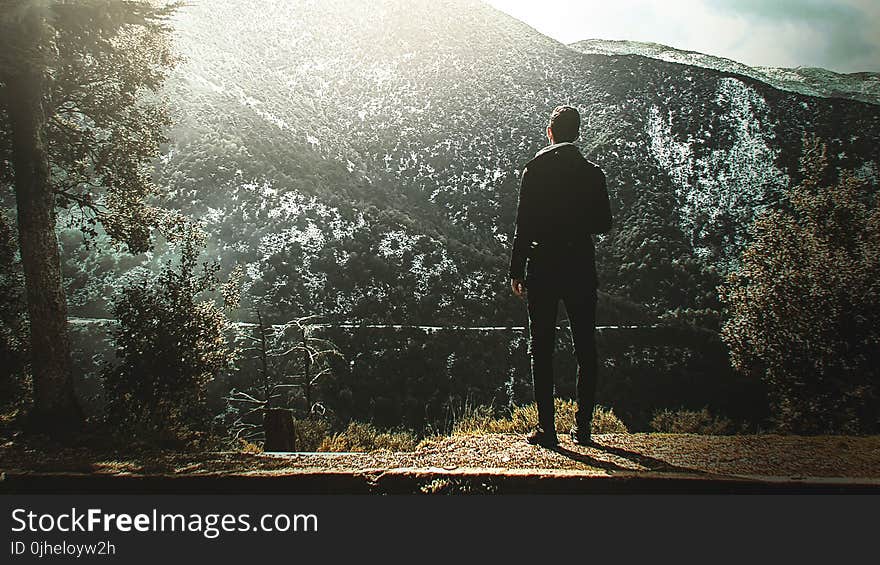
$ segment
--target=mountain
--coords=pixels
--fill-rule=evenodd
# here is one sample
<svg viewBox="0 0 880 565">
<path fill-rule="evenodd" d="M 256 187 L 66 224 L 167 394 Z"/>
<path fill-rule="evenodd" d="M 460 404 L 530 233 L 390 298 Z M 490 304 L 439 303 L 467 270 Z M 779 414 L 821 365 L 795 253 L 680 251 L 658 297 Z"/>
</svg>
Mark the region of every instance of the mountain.
<svg viewBox="0 0 880 565">
<path fill-rule="evenodd" d="M 880 73 L 872 72 L 863 72 L 842 74 L 820 68 L 808 67 L 789 68 L 767 67 L 751 67 L 732 60 L 691 51 L 681 50 L 661 44 L 620 40 L 589 39 L 571 44 L 571 48 L 587 54 L 620 55 L 637 55 L 659 60 L 738 74 L 764 82 L 779 89 L 812 96 L 842 98 L 850 99 L 880 105 Z"/>
<path fill-rule="evenodd" d="M 853 169 L 877 189 L 880 108 L 875 104 L 837 97 L 820 97 L 784 89 L 731 62 L 730 69 L 668 61 L 658 56 L 583 51 L 585 46 L 566 46 L 479 1 L 333 0 L 318 2 L 219 0 L 186 5 L 174 21 L 179 50 L 185 58 L 166 88 L 176 124 L 155 174 L 168 191 L 165 203 L 203 220 L 210 235 L 209 254 L 230 271 L 236 264 L 246 267 L 244 307 L 259 301 L 270 304 L 272 320 L 317 312 L 332 321 L 445 325 L 523 325 L 525 309 L 509 294 L 506 270 L 522 165 L 545 144 L 544 129 L 551 109 L 562 102 L 576 105 L 584 115 L 580 144 L 585 155 L 606 170 L 616 223 L 612 232 L 597 239 L 601 287 L 600 320 L 607 323 L 643 322 L 676 313 L 716 312 L 718 277 L 735 265 L 756 210 L 775 201 L 783 188 L 796 181 L 803 135 L 818 134 L 828 145 L 833 170 Z M 70 237 L 64 249 L 71 284 L 73 313 L 102 313 L 111 272 L 92 259 L 86 268 Z M 147 267 L 162 261 L 163 248 L 142 261 Z"/>
</svg>

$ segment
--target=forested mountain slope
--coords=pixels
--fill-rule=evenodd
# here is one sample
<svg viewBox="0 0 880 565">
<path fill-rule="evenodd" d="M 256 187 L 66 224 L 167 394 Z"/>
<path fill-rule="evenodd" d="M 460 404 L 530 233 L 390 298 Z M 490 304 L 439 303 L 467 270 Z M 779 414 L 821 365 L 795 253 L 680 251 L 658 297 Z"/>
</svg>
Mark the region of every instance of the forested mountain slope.
<svg viewBox="0 0 880 565">
<path fill-rule="evenodd" d="M 166 204 L 204 220 L 210 235 L 209 255 L 220 259 L 228 272 L 237 264 L 246 267 L 244 308 L 265 298 L 273 321 L 317 312 L 330 321 L 492 325 L 523 324 L 523 309 L 507 290 L 506 269 L 522 165 L 545 144 L 544 129 L 550 110 L 564 102 L 582 109 L 581 148 L 607 172 L 616 226 L 598 245 L 603 295 L 600 316 L 604 322 L 643 322 L 674 311 L 715 310 L 718 276 L 734 265 L 757 207 L 774 202 L 780 190 L 797 178 L 802 135 L 814 132 L 829 144 L 832 169 L 853 169 L 877 186 L 880 107 L 863 102 L 782 91 L 748 76 L 640 56 L 584 53 L 543 36 L 526 25 L 476 0 L 410 1 L 401 0 L 308 2 L 217 0 L 185 6 L 175 20 L 179 50 L 185 58 L 166 90 L 176 124 L 156 174 L 169 191 Z M 74 237 L 64 240 L 74 313 L 101 313 L 112 261 L 85 261 Z"/>
</svg>

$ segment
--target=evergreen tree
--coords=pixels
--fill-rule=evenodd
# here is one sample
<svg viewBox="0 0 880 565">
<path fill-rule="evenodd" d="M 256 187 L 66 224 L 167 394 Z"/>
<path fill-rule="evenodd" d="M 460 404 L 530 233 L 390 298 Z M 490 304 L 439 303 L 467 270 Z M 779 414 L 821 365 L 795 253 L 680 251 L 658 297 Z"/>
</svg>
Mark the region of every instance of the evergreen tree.
<svg viewBox="0 0 880 565">
<path fill-rule="evenodd" d="M 730 347 L 735 368 L 766 379 L 774 417 L 781 430 L 802 433 L 876 433 L 880 428 L 880 286 L 880 211 L 876 198 L 876 188 L 846 172 L 830 186 L 824 186 L 827 164 L 825 149 L 816 139 L 806 140 L 802 163 L 803 181 L 789 190 L 781 206 L 759 214 L 752 228 L 752 241 L 743 254 L 741 268 L 729 277 L 722 288 L 722 298 L 731 313 L 723 329 L 723 337 Z"/>
<path fill-rule="evenodd" d="M 85 234 L 96 234 L 99 225 L 135 253 L 149 248 L 149 231 L 158 214 L 144 203 L 153 189 L 148 165 L 163 140 L 162 131 L 168 124 L 161 101 L 153 95 L 174 63 L 165 20 L 178 5 L 144 0 L 86 0 L 75 2 L 56 0 L 4 0 L 0 14 L 0 131 L 5 139 L 0 145 L 0 161 L 4 166 L 0 183 L 14 186 L 18 217 L 18 237 L 24 274 L 30 327 L 30 348 L 34 395 L 31 422 L 34 428 L 52 433 L 69 432 L 79 427 L 83 417 L 73 392 L 66 304 L 62 283 L 56 229 L 56 208 L 71 208 Z"/>
<path fill-rule="evenodd" d="M 23 303 L 24 288 L 20 265 L 16 257 L 17 244 L 12 223 L 4 214 L 0 212 L 0 365 L 3 369 L 0 373 L 0 411 L 21 406 L 26 374 L 26 341 L 27 327 Z"/>
<path fill-rule="evenodd" d="M 145 275 L 135 279 L 121 289 L 114 303 L 114 315 L 120 323 L 113 336 L 120 365 L 106 368 L 104 377 L 108 422 L 147 439 L 175 439 L 180 433 L 204 427 L 209 420 L 205 405 L 207 384 L 232 363 L 233 354 L 227 342 L 227 334 L 231 328 L 228 320 L 209 295 L 223 289 L 226 306 L 231 305 L 236 295 L 222 287 L 217 276 L 219 264 L 198 262 L 205 236 L 196 226 L 186 225 L 180 229 L 180 240 L 172 242 L 180 253 L 179 263 L 168 262 L 158 275 Z"/>
</svg>

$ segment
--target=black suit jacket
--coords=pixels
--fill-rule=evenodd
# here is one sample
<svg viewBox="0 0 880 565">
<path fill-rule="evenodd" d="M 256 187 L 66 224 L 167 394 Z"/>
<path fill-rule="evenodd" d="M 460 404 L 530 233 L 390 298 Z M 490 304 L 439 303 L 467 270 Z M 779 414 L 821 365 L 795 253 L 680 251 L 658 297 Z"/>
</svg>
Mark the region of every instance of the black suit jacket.
<svg viewBox="0 0 880 565">
<path fill-rule="evenodd" d="M 605 176 L 600 168 L 584 158 L 577 147 L 571 143 L 559 143 L 544 148 L 525 166 L 521 182 L 515 232 L 508 276 L 513 279 L 525 279 L 527 285 L 542 283 L 554 283 L 576 278 L 596 286 L 595 251 L 592 235 L 610 230 L 612 220 Z"/>
</svg>

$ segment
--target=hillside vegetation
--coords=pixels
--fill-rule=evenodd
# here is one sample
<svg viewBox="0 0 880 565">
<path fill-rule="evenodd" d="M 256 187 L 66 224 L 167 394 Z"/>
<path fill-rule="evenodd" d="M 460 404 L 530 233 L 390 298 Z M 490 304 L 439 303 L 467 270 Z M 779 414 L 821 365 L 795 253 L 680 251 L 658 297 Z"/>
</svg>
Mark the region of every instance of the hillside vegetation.
<svg viewBox="0 0 880 565">
<path fill-rule="evenodd" d="M 580 143 L 586 155 L 607 170 L 616 227 L 598 243 L 603 292 L 599 318 L 607 323 L 644 322 L 671 315 L 713 324 L 719 275 L 735 264 L 756 209 L 774 201 L 782 189 L 798 179 L 797 164 L 805 131 L 829 142 L 830 170 L 848 168 L 876 181 L 880 108 L 864 103 L 783 92 L 750 77 L 631 55 L 585 54 L 551 40 L 519 22 L 477 1 L 409 2 L 397 0 L 306 3 L 222 1 L 189 5 L 176 16 L 177 47 L 185 59 L 166 89 L 176 123 L 156 173 L 168 192 L 164 203 L 204 221 L 211 236 L 210 255 L 220 259 L 226 271 L 245 266 L 243 317 L 254 301 L 269 301 L 274 321 L 320 312 L 329 320 L 464 325 L 506 325 L 523 321 L 519 305 L 504 292 L 507 257 L 522 165 L 545 143 L 543 132 L 550 110 L 560 102 L 577 105 L 585 117 Z M 118 273 L 111 266 L 127 259 L 86 254 L 73 233 L 64 240 L 74 313 L 101 316 Z M 139 259 L 146 267 L 159 264 L 162 247 L 155 256 Z"/>
</svg>

